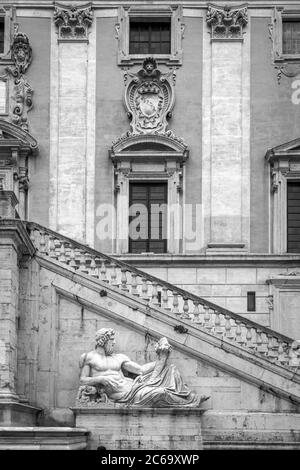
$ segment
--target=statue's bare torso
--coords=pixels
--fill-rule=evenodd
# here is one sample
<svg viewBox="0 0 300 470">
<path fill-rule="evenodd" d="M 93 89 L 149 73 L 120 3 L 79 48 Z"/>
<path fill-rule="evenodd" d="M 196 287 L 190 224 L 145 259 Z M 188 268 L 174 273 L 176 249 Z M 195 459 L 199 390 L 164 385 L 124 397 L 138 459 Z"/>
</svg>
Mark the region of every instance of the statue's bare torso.
<svg viewBox="0 0 300 470">
<path fill-rule="evenodd" d="M 85 354 L 83 369 L 82 368 L 81 378 L 92 378 L 88 382 L 92 385 L 103 387 L 106 393 L 110 399 L 117 400 L 119 399 L 131 390 L 133 379 L 124 376 L 122 369 L 122 365 L 126 366 L 127 365 L 133 364 L 126 355 L 122 354 L 102 355 L 95 350 Z"/>
</svg>

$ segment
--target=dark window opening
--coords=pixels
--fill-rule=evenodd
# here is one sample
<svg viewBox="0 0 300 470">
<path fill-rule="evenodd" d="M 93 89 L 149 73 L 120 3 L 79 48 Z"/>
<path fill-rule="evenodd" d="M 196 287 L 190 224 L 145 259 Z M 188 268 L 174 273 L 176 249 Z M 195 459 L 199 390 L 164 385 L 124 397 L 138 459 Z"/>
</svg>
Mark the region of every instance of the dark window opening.
<svg viewBox="0 0 300 470">
<path fill-rule="evenodd" d="M 252 312 L 256 311 L 256 294 L 254 291 L 250 291 L 248 292 L 247 293 L 247 311 Z"/>
<path fill-rule="evenodd" d="M 5 19 L 4 17 L 0 17 L 0 54 L 4 53 L 4 23 Z"/>
<path fill-rule="evenodd" d="M 129 253 L 136 253 L 151 252 L 158 253 L 167 253 L 167 183 L 131 183 L 129 193 Z"/>
<path fill-rule="evenodd" d="M 130 19 L 129 54 L 170 54 L 171 50 L 171 23 L 170 18 L 161 18 L 157 19 L 153 18 L 150 22 L 149 19 Z"/>
<path fill-rule="evenodd" d="M 282 27 L 282 46 L 283 54 L 289 54 L 293 55 L 296 54 L 300 54 L 300 20 L 283 20 Z"/>
<path fill-rule="evenodd" d="M 287 251 L 290 253 L 300 253 L 300 182 L 298 181 L 296 182 L 292 181 L 287 183 Z"/>
</svg>

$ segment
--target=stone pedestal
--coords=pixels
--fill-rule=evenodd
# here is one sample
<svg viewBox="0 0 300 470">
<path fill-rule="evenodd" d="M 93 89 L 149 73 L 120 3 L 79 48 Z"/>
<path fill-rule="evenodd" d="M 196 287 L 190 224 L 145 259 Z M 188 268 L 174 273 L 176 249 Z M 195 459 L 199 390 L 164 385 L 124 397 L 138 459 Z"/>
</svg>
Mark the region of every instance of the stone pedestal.
<svg viewBox="0 0 300 470">
<path fill-rule="evenodd" d="M 88 445 L 88 449 L 97 449 L 98 446 L 103 446 L 108 450 L 138 450 L 142 449 L 151 450 L 161 449 L 172 450 L 198 450 L 203 449 L 201 431 L 201 416 L 204 410 L 193 408 L 138 408 L 104 407 L 98 408 L 72 408 L 75 415 L 76 423 L 76 427 L 85 428 L 90 431 L 90 436 Z"/>
<path fill-rule="evenodd" d="M 18 426 L 35 426 L 37 423 L 37 417 L 41 409 L 24 404 L 16 402 L 8 401 L 0 401 L 0 420 L 1 426 L 9 427 Z"/>
<path fill-rule="evenodd" d="M 21 422 L 26 425 L 35 423 L 35 418 L 28 421 L 28 406 L 20 404 L 16 409 L 19 398 L 16 391 L 17 359 L 18 328 L 19 308 L 19 263 L 23 256 L 31 256 L 34 252 L 34 248 L 27 232 L 24 226 L 20 220 L 8 219 L 0 219 L 0 423 L 5 422 L 9 425 L 15 424 L 19 421 L 15 418 L 19 416 Z M 20 416 L 24 410 L 25 415 L 24 420 Z"/>
</svg>

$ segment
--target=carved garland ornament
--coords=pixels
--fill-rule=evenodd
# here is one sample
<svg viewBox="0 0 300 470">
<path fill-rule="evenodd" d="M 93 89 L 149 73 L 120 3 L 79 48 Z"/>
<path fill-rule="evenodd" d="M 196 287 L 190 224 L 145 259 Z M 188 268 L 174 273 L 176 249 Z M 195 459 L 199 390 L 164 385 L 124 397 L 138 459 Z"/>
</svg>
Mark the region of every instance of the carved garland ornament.
<svg viewBox="0 0 300 470">
<path fill-rule="evenodd" d="M 54 19 L 54 24 L 58 27 L 58 31 L 59 39 L 73 40 L 88 39 L 88 30 L 92 23 L 93 19 L 92 4 L 90 3 L 82 5 L 78 7 L 74 6 L 68 6 L 57 3 L 55 4 Z"/>
<path fill-rule="evenodd" d="M 27 81 L 24 75 L 31 63 L 32 57 L 32 50 L 27 35 L 16 30 L 13 38 L 13 42 L 11 48 L 14 65 L 13 67 L 7 67 L 6 70 L 13 79 L 14 82 L 12 99 L 14 102 L 12 109 L 12 114 L 11 119 L 13 123 L 19 126 L 24 130 L 28 131 L 28 120 L 27 113 L 32 109 L 33 105 L 32 100 L 33 90 Z"/>
<path fill-rule="evenodd" d="M 214 40 L 219 39 L 230 40 L 239 39 L 243 39 L 243 29 L 247 24 L 248 20 L 247 15 L 247 5 L 242 5 L 238 7 L 232 8 L 229 6 L 222 7 L 211 4 L 208 6 L 208 10 L 206 18 L 207 23 L 211 28 L 211 38 Z"/>
</svg>

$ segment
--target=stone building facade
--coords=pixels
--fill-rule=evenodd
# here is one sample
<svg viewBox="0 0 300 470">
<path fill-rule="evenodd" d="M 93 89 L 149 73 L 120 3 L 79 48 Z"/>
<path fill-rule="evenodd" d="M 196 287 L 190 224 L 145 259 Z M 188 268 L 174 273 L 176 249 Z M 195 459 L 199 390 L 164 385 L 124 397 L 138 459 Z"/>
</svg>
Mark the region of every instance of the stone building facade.
<svg viewBox="0 0 300 470">
<path fill-rule="evenodd" d="M 173 342 L 175 359 L 192 386 L 211 395 L 203 425 L 204 441 L 213 448 L 235 429 L 237 442 L 273 442 L 278 438 L 283 446 L 299 446 L 299 413 L 300 262 L 300 1 L 261 0 L 208 2 L 201 0 L 162 2 L 81 1 L 9 0 L 0 6 L 0 367 L 0 424 L 29 426 L 38 422 L 43 427 L 74 426 L 72 408 L 78 385 L 77 365 L 80 355 L 92 344 L 95 328 L 111 326 L 120 332 L 119 348 L 140 363 L 151 358 L 151 346 L 158 335 L 165 335 Z M 130 210 L 132 204 L 164 205 L 164 212 L 153 218 Z M 59 439 L 70 448 L 80 447 L 86 436 L 82 430 L 74 437 L 70 429 Z M 139 234 L 146 223 L 146 236 L 132 239 L 130 222 L 140 216 Z M 251 413 L 247 438 L 233 424 Z M 3 446 L 10 437 L 2 434 Z"/>
</svg>

